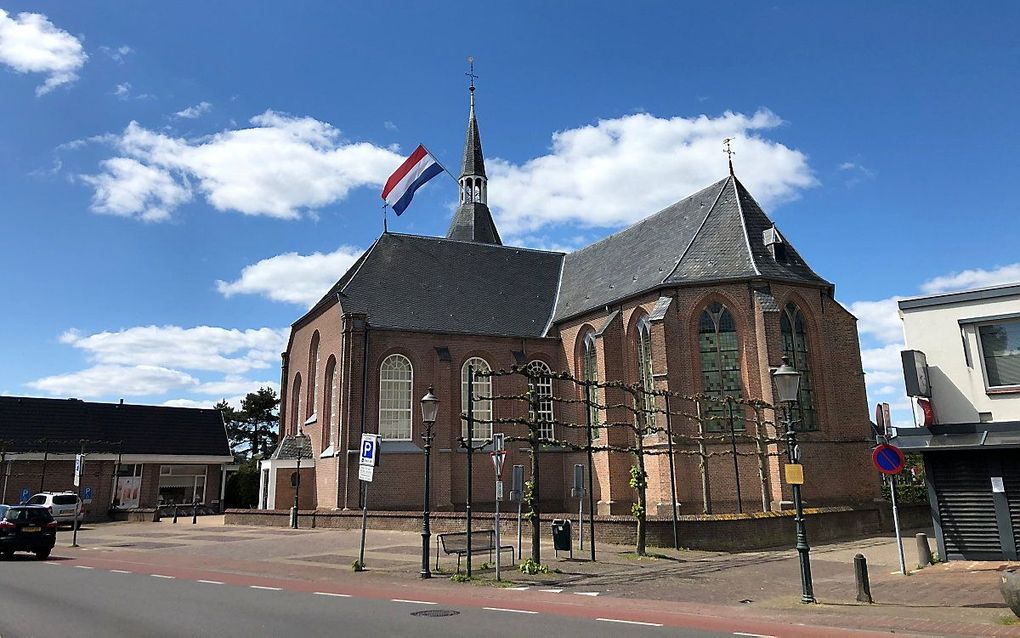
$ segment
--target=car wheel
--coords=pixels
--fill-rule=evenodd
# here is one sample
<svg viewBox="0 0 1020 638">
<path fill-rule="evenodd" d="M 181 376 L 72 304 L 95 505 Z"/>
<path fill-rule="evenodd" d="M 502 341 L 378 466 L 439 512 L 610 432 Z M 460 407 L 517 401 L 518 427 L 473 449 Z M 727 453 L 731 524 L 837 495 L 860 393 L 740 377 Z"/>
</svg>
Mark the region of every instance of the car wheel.
<svg viewBox="0 0 1020 638">
<path fill-rule="evenodd" d="M 51 551 L 49 548 L 44 550 L 40 550 L 35 552 L 37 559 L 42 560 L 47 560 L 50 555 Z"/>
</svg>

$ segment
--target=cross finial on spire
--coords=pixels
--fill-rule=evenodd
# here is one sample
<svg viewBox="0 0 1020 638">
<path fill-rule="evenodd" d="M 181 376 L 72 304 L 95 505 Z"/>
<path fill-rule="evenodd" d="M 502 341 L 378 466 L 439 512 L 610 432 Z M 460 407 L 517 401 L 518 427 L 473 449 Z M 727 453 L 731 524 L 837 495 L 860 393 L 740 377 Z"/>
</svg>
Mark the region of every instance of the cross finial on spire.
<svg viewBox="0 0 1020 638">
<path fill-rule="evenodd" d="M 728 157 L 729 171 L 731 176 L 734 176 L 734 171 L 732 159 L 732 156 L 736 154 L 731 148 L 731 144 L 735 137 L 724 138 L 723 143 L 725 147 L 724 151 Z"/>
<path fill-rule="evenodd" d="M 476 79 L 479 77 L 474 72 L 474 60 L 473 56 L 469 56 L 467 60 L 469 64 L 469 71 L 464 74 L 470 78 L 470 83 L 469 90 L 473 92 L 475 90 L 474 81 Z"/>
</svg>

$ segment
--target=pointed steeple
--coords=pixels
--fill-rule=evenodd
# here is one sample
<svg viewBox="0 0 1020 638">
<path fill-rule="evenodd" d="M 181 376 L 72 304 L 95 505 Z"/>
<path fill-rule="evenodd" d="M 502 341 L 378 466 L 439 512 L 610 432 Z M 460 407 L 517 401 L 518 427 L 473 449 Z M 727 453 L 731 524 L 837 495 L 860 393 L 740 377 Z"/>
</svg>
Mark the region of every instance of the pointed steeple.
<svg viewBox="0 0 1020 638">
<path fill-rule="evenodd" d="M 470 110 L 461 173 L 458 181 L 460 186 L 459 205 L 447 233 L 447 238 L 465 241 L 502 245 L 500 238 L 487 205 L 487 179 L 484 166 L 484 160 L 475 110 L 475 92 L 473 66 L 473 60 L 469 58 L 471 69 L 468 74 L 471 79 L 470 88 Z"/>
</svg>

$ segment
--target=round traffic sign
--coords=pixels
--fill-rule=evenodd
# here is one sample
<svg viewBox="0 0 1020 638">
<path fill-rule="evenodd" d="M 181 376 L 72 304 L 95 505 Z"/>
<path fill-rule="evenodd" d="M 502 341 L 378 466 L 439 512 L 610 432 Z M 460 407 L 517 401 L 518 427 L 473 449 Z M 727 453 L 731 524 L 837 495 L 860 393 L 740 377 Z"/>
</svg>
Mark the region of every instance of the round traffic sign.
<svg viewBox="0 0 1020 638">
<path fill-rule="evenodd" d="M 900 473 L 904 469 L 905 463 L 905 458 L 903 452 L 897 447 L 887 444 L 879 444 L 873 451 L 872 458 L 873 464 L 878 471 L 884 474 L 892 475 Z"/>
</svg>

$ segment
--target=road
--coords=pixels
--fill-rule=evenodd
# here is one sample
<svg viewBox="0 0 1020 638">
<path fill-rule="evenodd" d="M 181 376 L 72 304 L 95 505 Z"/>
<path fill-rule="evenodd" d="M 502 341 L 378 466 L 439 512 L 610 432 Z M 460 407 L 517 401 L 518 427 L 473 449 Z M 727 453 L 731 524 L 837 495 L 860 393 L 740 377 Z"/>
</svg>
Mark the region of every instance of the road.
<svg viewBox="0 0 1020 638">
<path fill-rule="evenodd" d="M 288 590 L 267 585 L 240 585 L 209 579 L 192 580 L 168 575 L 104 569 L 58 560 L 43 562 L 18 558 L 0 566 L 0 635 L 4 638 L 50 637 L 59 635 L 119 637 L 237 636 L 247 638 L 284 635 L 321 636 L 532 636 L 539 633 L 558 637 L 631 636 L 732 636 L 733 632 L 715 633 L 702 630 L 615 622 L 613 618 L 581 618 L 502 607 L 480 607 L 393 598 L 385 599 Z"/>
</svg>

